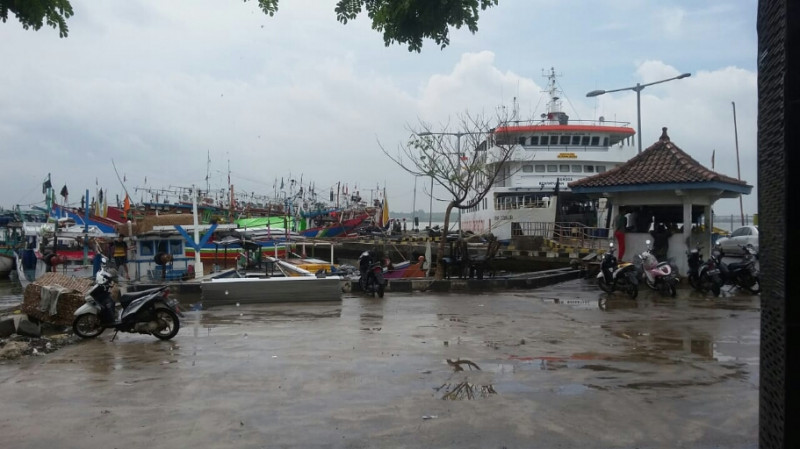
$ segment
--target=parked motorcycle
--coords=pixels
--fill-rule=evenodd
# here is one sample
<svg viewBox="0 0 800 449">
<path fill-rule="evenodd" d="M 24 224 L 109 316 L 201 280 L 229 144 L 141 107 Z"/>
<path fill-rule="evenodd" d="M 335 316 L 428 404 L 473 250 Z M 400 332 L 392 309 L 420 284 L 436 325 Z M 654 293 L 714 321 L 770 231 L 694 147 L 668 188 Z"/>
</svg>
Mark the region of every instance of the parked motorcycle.
<svg viewBox="0 0 800 449">
<path fill-rule="evenodd" d="M 110 294 L 116 274 L 112 269 L 106 269 L 104 265 L 96 276 L 95 283 L 85 297 L 86 303 L 74 312 L 73 331 L 82 338 L 94 338 L 103 333 L 105 329 L 135 333 L 150 334 L 162 340 L 169 340 L 177 334 L 180 328 L 179 316 L 183 316 L 176 300 L 169 298 L 169 286 L 162 286 L 138 292 L 121 294 L 120 301 L 122 308 L 117 317 L 114 301 Z"/>
<path fill-rule="evenodd" d="M 752 245 L 748 244 L 740 246 L 744 252 L 744 256 L 741 262 L 727 264 L 722 261 L 722 254 L 718 247 L 712 252 L 711 260 L 712 258 L 716 267 L 719 271 L 718 278 L 721 285 L 731 285 L 748 291 L 754 294 L 760 293 L 758 254 Z"/>
<path fill-rule="evenodd" d="M 383 267 L 380 261 L 376 261 L 374 255 L 367 252 L 363 252 L 359 259 L 360 274 L 359 283 L 361 290 L 374 296 L 377 292 L 379 298 L 384 298 L 385 288 L 387 282 L 383 275 Z"/>
<path fill-rule="evenodd" d="M 630 263 L 619 263 L 617 257 L 614 255 L 615 249 L 613 242 L 609 244 L 609 250 L 603 255 L 601 260 L 600 271 L 597 276 L 597 282 L 600 289 L 607 293 L 611 293 L 617 290 L 625 292 L 632 298 L 636 298 L 638 294 L 638 279 L 635 267 Z"/>
<path fill-rule="evenodd" d="M 667 261 L 662 262 L 658 262 L 657 258 L 652 254 L 651 242 L 648 238 L 646 241 L 647 248 L 641 253 L 636 255 L 639 267 L 642 273 L 641 276 L 647 286 L 654 290 L 658 291 L 664 295 L 675 297 L 679 280 L 675 272 Z"/>
<path fill-rule="evenodd" d="M 722 282 L 719 275 L 719 270 L 713 256 L 706 261 L 703 260 L 700 252 L 703 246 L 699 245 L 694 249 L 687 251 L 687 260 L 689 268 L 687 278 L 689 283 L 694 289 L 703 293 L 710 291 L 716 296 L 719 296 L 721 290 Z"/>
</svg>

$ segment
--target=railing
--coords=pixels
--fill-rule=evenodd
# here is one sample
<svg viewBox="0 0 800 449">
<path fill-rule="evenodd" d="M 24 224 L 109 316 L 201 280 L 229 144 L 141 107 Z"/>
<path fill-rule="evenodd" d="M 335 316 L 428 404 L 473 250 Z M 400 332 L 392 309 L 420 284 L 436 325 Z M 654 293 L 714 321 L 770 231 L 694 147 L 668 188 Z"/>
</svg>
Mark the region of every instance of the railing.
<svg viewBox="0 0 800 449">
<path fill-rule="evenodd" d="M 521 222 L 519 223 L 512 223 L 512 237 L 525 236 L 535 237 L 538 236 L 546 239 L 551 240 L 560 245 L 592 249 L 606 249 L 611 235 L 610 231 L 606 228 L 592 227 L 587 226 L 581 223 L 573 222 L 558 222 L 554 223 L 546 222 Z"/>
</svg>

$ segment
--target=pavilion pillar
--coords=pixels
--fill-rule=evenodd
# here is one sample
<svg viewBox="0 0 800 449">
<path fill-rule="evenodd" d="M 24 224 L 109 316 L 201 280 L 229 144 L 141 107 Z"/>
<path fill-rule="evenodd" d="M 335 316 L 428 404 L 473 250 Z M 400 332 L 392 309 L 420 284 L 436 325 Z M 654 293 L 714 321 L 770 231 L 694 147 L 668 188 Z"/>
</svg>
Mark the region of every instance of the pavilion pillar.
<svg viewBox="0 0 800 449">
<path fill-rule="evenodd" d="M 702 254 L 704 259 L 708 259 L 710 256 L 712 248 L 712 236 L 713 226 L 712 209 L 711 205 L 706 205 L 708 206 L 704 206 L 704 240 Z"/>
<path fill-rule="evenodd" d="M 687 249 L 690 249 L 692 244 L 691 236 L 692 234 L 692 202 L 690 196 L 683 196 L 683 235 L 685 244 Z M 680 274 L 686 275 L 685 272 Z M 688 271 L 688 267 L 684 269 Z"/>
</svg>

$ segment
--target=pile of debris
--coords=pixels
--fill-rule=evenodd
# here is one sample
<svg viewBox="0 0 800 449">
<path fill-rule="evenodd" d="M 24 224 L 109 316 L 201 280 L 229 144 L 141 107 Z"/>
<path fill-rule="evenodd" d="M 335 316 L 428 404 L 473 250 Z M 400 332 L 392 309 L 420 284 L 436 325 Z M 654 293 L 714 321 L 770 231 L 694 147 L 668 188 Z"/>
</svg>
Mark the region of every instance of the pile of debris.
<svg viewBox="0 0 800 449">
<path fill-rule="evenodd" d="M 92 281 L 88 279 L 72 277 L 57 273 L 46 273 L 28 286 L 24 292 L 22 307 L 22 312 L 34 320 L 55 325 L 70 326 L 74 318 L 73 313 L 84 304 L 84 297 L 92 285 Z"/>
<path fill-rule="evenodd" d="M 84 302 L 85 293 L 92 287 L 92 280 L 68 276 L 58 273 L 47 273 L 27 286 L 23 296 L 23 302 L 20 309 L 0 318 L 0 359 L 14 359 L 27 355 L 39 355 L 53 351 L 62 346 L 72 343 L 77 339 L 70 331 L 74 313 Z"/>
</svg>

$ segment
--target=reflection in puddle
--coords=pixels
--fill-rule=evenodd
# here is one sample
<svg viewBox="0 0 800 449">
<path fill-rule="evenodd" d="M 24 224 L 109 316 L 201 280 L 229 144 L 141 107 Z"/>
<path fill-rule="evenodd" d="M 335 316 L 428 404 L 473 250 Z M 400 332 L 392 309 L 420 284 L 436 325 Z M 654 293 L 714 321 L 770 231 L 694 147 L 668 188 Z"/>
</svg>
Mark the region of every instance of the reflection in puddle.
<svg viewBox="0 0 800 449">
<path fill-rule="evenodd" d="M 489 395 L 496 394 L 497 393 L 492 385 L 478 385 L 472 384 L 466 381 L 463 381 L 454 385 L 450 383 L 446 383 L 435 390 L 440 391 L 444 390 L 442 398 L 444 400 L 470 400 L 489 397 Z"/>
<path fill-rule="evenodd" d="M 497 393 L 492 384 L 486 383 L 473 383 L 465 374 L 465 367 L 470 371 L 481 371 L 480 367 L 475 363 L 469 360 L 456 360 L 446 359 L 447 364 L 454 370 L 454 375 L 446 382 L 434 390 L 442 393 L 441 399 L 446 400 L 471 400 L 485 398 Z"/>
</svg>

